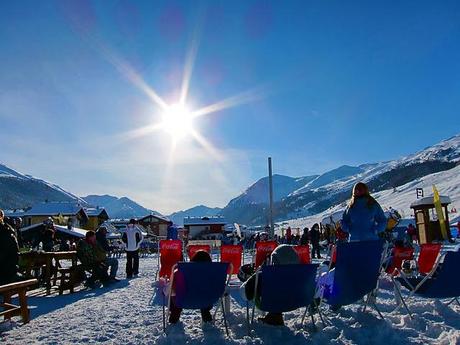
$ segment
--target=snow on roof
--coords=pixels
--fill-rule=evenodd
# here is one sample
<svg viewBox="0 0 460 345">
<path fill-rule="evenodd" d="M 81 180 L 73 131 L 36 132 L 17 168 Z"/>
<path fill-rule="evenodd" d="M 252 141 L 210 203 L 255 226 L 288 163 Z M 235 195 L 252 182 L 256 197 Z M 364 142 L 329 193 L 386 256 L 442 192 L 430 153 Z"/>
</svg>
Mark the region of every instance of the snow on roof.
<svg viewBox="0 0 460 345">
<path fill-rule="evenodd" d="M 23 217 L 25 213 L 25 211 L 21 209 L 19 210 L 4 210 L 4 213 L 5 217 Z"/>
<path fill-rule="evenodd" d="M 189 225 L 205 225 L 214 224 L 223 225 L 227 224 L 227 223 L 224 217 L 221 217 L 216 216 L 212 217 L 185 217 L 184 220 L 184 226 Z"/>
<path fill-rule="evenodd" d="M 84 208 L 85 211 L 88 216 L 88 217 L 93 216 L 97 217 L 98 216 L 105 212 L 107 213 L 105 209 L 101 207 L 96 207 L 98 208 Z"/>
<path fill-rule="evenodd" d="M 411 209 L 412 208 L 423 206 L 433 206 L 434 202 L 434 198 L 433 196 L 429 196 L 417 200 L 410 205 Z M 447 196 L 440 196 L 440 200 L 443 205 L 452 203 L 451 202 L 451 199 Z"/>
<path fill-rule="evenodd" d="M 66 226 L 54 225 L 54 227 L 57 231 L 76 237 L 80 238 L 84 238 L 86 235 L 87 230 L 73 227 L 72 229 L 68 229 Z M 21 232 L 23 232 L 31 230 L 37 227 L 42 226 L 42 224 L 34 224 L 27 227 L 21 228 Z"/>
<path fill-rule="evenodd" d="M 82 206 L 76 203 L 66 202 L 44 202 L 35 205 L 23 215 L 28 216 L 56 216 L 60 214 L 63 215 L 75 215 L 81 211 L 82 211 L 86 214 Z"/>
<path fill-rule="evenodd" d="M 68 234 L 76 237 L 83 238 L 86 236 L 87 230 L 73 227 L 72 229 L 68 229 L 67 227 L 63 226 L 56 225 L 54 226 L 56 230 L 56 231 L 60 231 L 60 232 Z"/>
<path fill-rule="evenodd" d="M 153 213 L 138 219 L 138 221 L 141 221 L 146 219 L 150 217 L 153 217 L 166 222 L 170 222 L 170 219 L 167 217 L 156 214 L 153 214 Z"/>
</svg>

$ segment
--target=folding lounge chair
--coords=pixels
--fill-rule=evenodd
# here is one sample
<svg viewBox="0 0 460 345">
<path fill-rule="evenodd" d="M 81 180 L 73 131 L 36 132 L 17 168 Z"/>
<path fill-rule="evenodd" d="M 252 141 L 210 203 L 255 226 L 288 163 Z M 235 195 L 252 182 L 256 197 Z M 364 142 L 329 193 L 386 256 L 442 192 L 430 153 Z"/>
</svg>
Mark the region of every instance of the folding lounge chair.
<svg viewBox="0 0 460 345">
<path fill-rule="evenodd" d="M 231 272 L 228 273 L 230 274 L 238 274 L 240 268 L 242 263 L 242 260 L 243 246 L 239 245 L 221 245 L 220 250 L 220 261 L 223 262 L 227 262 L 232 264 L 232 268 Z"/>
<path fill-rule="evenodd" d="M 259 241 L 261 242 L 256 242 L 255 249 L 256 249 L 255 266 L 257 267 L 261 266 L 264 262 L 271 254 L 276 248 L 279 244 L 275 241 Z"/>
<path fill-rule="evenodd" d="M 412 260 L 414 256 L 414 249 L 412 248 L 400 247 L 396 247 L 394 250 L 392 263 L 387 267 L 386 272 L 387 273 L 394 276 L 398 274 L 402 267 L 402 264 L 404 260 Z"/>
<path fill-rule="evenodd" d="M 211 246 L 209 245 L 188 245 L 187 248 L 187 253 L 189 260 L 190 261 L 191 261 L 196 252 L 200 250 L 203 250 L 210 254 L 211 254 Z"/>
<path fill-rule="evenodd" d="M 460 266 L 460 252 L 447 252 L 443 259 L 440 255 L 436 261 L 431 271 L 426 276 L 420 277 L 410 277 L 402 276 L 395 279 L 411 292 L 405 301 L 397 284 L 395 284 L 397 292 L 401 300 L 402 304 L 410 316 L 412 315 L 407 305 L 407 300 L 415 295 L 419 297 L 426 298 L 442 299 L 451 298 L 451 301 L 446 305 L 450 305 L 454 301 L 460 305 L 458 298 L 460 295 L 460 276 L 458 273 L 458 269 Z M 399 309 L 400 305 L 395 310 Z"/>
<path fill-rule="evenodd" d="M 204 309 L 214 305 L 218 302 L 221 302 L 224 323 L 227 336 L 229 336 L 227 321 L 225 311 L 223 304 L 223 295 L 228 284 L 227 273 L 229 267 L 229 263 L 209 262 L 181 262 L 176 265 L 177 269 L 171 279 L 170 288 L 166 296 L 166 303 L 163 303 L 163 327 L 166 332 L 166 304 L 169 310 L 170 298 L 173 298 L 175 306 L 184 309 Z M 174 286 L 175 295 L 172 297 L 172 290 Z"/>
<path fill-rule="evenodd" d="M 256 278 L 254 294 L 257 304 L 258 309 L 265 312 L 280 313 L 292 311 L 301 308 L 306 308 L 302 320 L 303 325 L 308 308 L 314 301 L 315 288 L 316 284 L 315 280 L 317 272 L 318 264 L 290 264 L 286 265 L 280 265 L 262 266 L 259 273 Z M 249 303 L 247 303 L 247 319 L 248 333 L 250 328 L 249 311 Z M 312 311 L 310 308 L 310 314 L 313 324 L 315 323 Z M 254 308 L 252 314 L 252 321 L 254 318 Z"/>
<path fill-rule="evenodd" d="M 418 269 L 419 273 L 426 274 L 430 273 L 441 251 L 442 244 L 422 244 L 420 247 L 420 252 L 418 260 Z"/>
<path fill-rule="evenodd" d="M 177 264 L 178 262 L 182 260 L 183 255 L 182 254 L 182 240 L 161 240 L 159 243 L 159 252 L 160 268 L 159 272 L 158 277 L 165 277 L 169 278 L 171 274 L 173 266 Z"/>
<path fill-rule="evenodd" d="M 293 246 L 294 250 L 295 250 L 299 257 L 300 263 L 305 264 L 310 264 L 311 262 L 310 253 L 310 249 L 308 245 L 295 245 L 297 246 Z"/>
<path fill-rule="evenodd" d="M 374 241 L 366 241 L 343 243 L 338 243 L 336 249 L 336 261 L 332 286 L 328 287 L 320 287 L 324 290 L 321 300 L 335 308 L 356 303 L 367 296 L 364 311 L 367 304 L 371 304 L 383 320 L 383 317 L 371 295 L 377 287 L 380 273 L 383 249 L 383 242 L 379 240 Z"/>
</svg>

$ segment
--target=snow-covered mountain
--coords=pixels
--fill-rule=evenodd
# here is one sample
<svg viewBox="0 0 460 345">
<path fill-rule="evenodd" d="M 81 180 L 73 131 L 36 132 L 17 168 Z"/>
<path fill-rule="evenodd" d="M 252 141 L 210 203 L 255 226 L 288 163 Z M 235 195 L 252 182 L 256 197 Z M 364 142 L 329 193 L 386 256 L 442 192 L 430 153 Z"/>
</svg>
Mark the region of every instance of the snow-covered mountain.
<svg viewBox="0 0 460 345">
<path fill-rule="evenodd" d="M 455 166 L 457 167 L 448 170 L 427 175 L 409 182 L 396 188 L 386 189 L 373 194 L 373 195 L 385 210 L 392 208 L 398 210 L 404 218 L 413 218 L 413 211 L 409 205 L 416 200 L 416 189 L 421 187 L 424 191 L 424 195 L 428 196 L 432 195 L 432 185 L 436 186 L 441 195 L 445 195 L 449 196 L 452 202 L 449 208 L 449 220 L 451 224 L 460 221 L 460 165 Z M 324 211 L 311 216 L 304 217 L 293 219 L 288 221 L 289 226 L 302 228 L 309 227 L 313 224 L 320 221 L 324 218 L 334 214 L 340 214 L 346 206 L 346 202 L 342 202 Z"/>
<path fill-rule="evenodd" d="M 275 196 L 279 187 L 281 191 L 276 200 L 274 212 L 275 220 L 285 220 L 307 216 L 319 213 L 349 198 L 352 186 L 359 181 L 366 182 L 373 192 L 392 189 L 427 175 L 438 172 L 452 169 L 460 163 L 460 134 L 411 155 L 387 162 L 364 164 L 357 167 L 343 166 L 318 176 L 296 179 L 285 176 L 274 183 Z M 268 196 L 267 178 L 265 177 L 249 188 L 245 193 L 234 199 L 223 209 L 222 213 L 228 220 L 248 224 L 265 224 L 267 220 L 267 202 Z M 247 197 L 252 191 L 256 185 L 262 185 L 266 188 L 261 189 L 257 199 Z M 301 180 L 306 179 L 304 184 L 288 192 L 294 184 L 292 180 Z M 286 186 L 283 181 L 290 181 Z"/>
<path fill-rule="evenodd" d="M 22 209 L 30 207 L 38 203 L 46 201 L 54 202 L 63 201 L 67 202 L 72 201 L 76 201 L 83 205 L 92 206 L 100 206 L 105 208 L 111 218 L 138 218 L 152 213 L 157 214 L 160 213 L 145 208 L 137 203 L 126 197 L 118 198 L 113 196 L 107 195 L 100 196 L 92 195 L 82 198 L 75 195 L 50 182 L 21 173 L 3 164 L 0 164 L 0 208 L 5 209 Z"/>
<path fill-rule="evenodd" d="M 48 200 L 49 201 L 78 201 L 84 204 L 84 200 L 54 184 L 48 182 L 41 179 L 20 173 L 3 164 L 0 164 L 0 208 L 10 209 L 31 207 L 34 204 Z"/>
<path fill-rule="evenodd" d="M 215 208 L 211 208 L 203 205 L 199 205 L 189 209 L 175 212 L 167 217 L 175 224 L 179 225 L 183 225 L 183 221 L 185 217 L 200 217 L 207 216 L 209 217 L 218 215 L 223 210 L 217 207 Z"/>
<path fill-rule="evenodd" d="M 126 197 L 119 198 L 114 196 L 108 195 L 89 195 L 83 198 L 87 203 L 93 206 L 97 206 L 105 208 L 110 218 L 121 218 L 125 219 L 142 217 L 151 214 L 162 215 L 155 211 L 147 209 L 134 201 Z"/>
</svg>

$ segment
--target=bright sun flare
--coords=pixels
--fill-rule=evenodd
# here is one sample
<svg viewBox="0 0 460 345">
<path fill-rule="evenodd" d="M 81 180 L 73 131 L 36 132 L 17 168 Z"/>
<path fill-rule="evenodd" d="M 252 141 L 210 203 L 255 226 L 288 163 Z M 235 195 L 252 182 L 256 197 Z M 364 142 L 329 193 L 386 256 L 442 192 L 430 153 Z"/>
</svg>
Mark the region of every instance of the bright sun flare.
<svg viewBox="0 0 460 345">
<path fill-rule="evenodd" d="M 185 137 L 193 132 L 193 117 L 189 110 L 183 105 L 179 104 L 175 104 L 170 106 L 163 114 L 163 121 L 161 125 L 162 129 L 171 135 L 174 140 L 177 140 Z"/>
</svg>

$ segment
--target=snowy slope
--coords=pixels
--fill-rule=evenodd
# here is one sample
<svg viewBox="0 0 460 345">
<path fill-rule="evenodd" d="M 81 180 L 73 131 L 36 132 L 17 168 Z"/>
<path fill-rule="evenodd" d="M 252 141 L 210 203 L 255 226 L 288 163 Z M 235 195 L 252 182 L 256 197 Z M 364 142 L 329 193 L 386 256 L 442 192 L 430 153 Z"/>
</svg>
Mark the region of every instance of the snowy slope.
<svg viewBox="0 0 460 345">
<path fill-rule="evenodd" d="M 460 163 L 460 134 L 413 154 L 390 161 L 377 163 L 364 164 L 357 167 L 343 166 L 325 173 L 312 179 L 287 195 L 284 193 L 289 189 L 282 185 L 275 185 L 274 191 L 276 196 L 278 187 L 281 191 L 281 197 L 276 200 L 274 214 L 277 221 L 310 216 L 324 211 L 333 206 L 341 203 L 348 198 L 353 185 L 360 181 L 366 182 L 372 191 L 376 192 L 400 186 L 430 174 L 451 169 Z M 224 208 L 223 213 L 229 221 L 233 221 L 251 225 L 265 225 L 267 221 L 267 202 L 255 205 L 246 196 L 247 192 L 233 200 Z M 268 191 L 264 189 L 259 198 L 267 200 Z"/>
<path fill-rule="evenodd" d="M 458 211 L 449 215 L 452 220 L 458 218 L 460 214 L 460 165 L 452 169 L 445 171 L 428 175 L 405 184 L 396 188 L 396 191 L 389 189 L 378 192 L 373 195 L 385 210 L 391 207 L 397 210 L 406 218 L 413 217 L 413 212 L 410 208 L 410 204 L 416 200 L 416 188 L 423 188 L 425 196 L 432 195 L 432 185 L 436 185 L 441 195 L 446 195 L 450 197 L 452 201 L 450 209 L 455 209 Z M 344 202 L 329 209 L 323 212 L 306 217 L 289 220 L 288 223 L 293 227 L 299 227 L 303 228 L 306 226 L 310 227 L 313 223 L 321 221 L 324 217 L 344 209 L 347 204 Z"/>
<path fill-rule="evenodd" d="M 3 164 L 0 164 L 0 208 L 6 208 L 10 209 L 27 207 L 46 200 L 51 201 L 77 201 L 83 204 L 87 203 L 82 199 L 56 185 L 43 180 L 16 171 Z"/>
<path fill-rule="evenodd" d="M 231 338 L 226 338 L 222 323 L 221 312 L 217 313 L 216 326 L 201 327 L 199 312 L 186 310 L 182 313 L 181 322 L 167 329 L 167 336 L 162 331 L 162 298 L 155 284 L 155 276 L 158 262 L 156 256 L 139 260 L 141 277 L 130 280 L 124 280 L 110 287 L 91 290 L 82 290 L 72 294 L 46 296 L 33 291 L 29 301 L 31 308 L 31 322 L 22 326 L 17 319 L 10 323 L 0 324 L 0 343 L 7 345 L 14 344 L 118 344 L 122 345 L 149 344 L 199 344 L 203 345 L 246 344 L 257 345 L 338 344 L 372 344 L 379 345 L 402 344 L 458 344 L 460 340 L 460 307 L 454 303 L 448 308 L 439 301 L 412 300 L 409 304 L 415 314 L 412 320 L 403 310 L 390 315 L 395 306 L 393 288 L 388 279 L 381 279 L 377 303 L 384 314 L 386 321 L 380 320 L 375 311 L 361 312 L 361 305 L 357 304 L 345 307 L 338 313 L 333 313 L 325 308 L 324 312 L 331 324 L 324 327 L 316 316 L 317 328 L 313 328 L 309 317 L 302 328 L 299 324 L 304 310 L 298 310 L 284 314 L 286 327 L 276 327 L 263 325 L 256 321 L 251 336 L 247 336 L 245 304 L 236 288 L 231 290 L 231 311 L 228 317 Z M 120 268 L 124 268 L 125 260 L 120 259 Z M 124 278 L 123 269 L 119 269 L 119 277 Z"/>
</svg>

